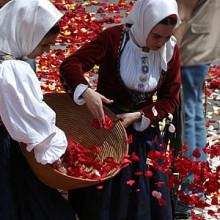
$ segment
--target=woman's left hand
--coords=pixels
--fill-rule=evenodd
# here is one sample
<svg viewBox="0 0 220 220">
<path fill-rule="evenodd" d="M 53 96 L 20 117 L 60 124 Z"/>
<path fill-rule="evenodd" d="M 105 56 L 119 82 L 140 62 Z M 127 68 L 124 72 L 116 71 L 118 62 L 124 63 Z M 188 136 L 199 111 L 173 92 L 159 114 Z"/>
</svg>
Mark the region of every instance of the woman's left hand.
<svg viewBox="0 0 220 220">
<path fill-rule="evenodd" d="M 117 117 L 121 120 L 124 127 L 126 128 L 133 123 L 141 118 L 141 113 L 139 112 L 131 112 L 133 113 L 128 113 L 118 114 Z"/>
<path fill-rule="evenodd" d="M 67 173 L 67 171 L 65 167 L 63 166 L 62 161 L 63 160 L 59 159 L 55 161 L 52 165 L 53 168 L 61 172 L 62 173 L 68 174 Z"/>
</svg>

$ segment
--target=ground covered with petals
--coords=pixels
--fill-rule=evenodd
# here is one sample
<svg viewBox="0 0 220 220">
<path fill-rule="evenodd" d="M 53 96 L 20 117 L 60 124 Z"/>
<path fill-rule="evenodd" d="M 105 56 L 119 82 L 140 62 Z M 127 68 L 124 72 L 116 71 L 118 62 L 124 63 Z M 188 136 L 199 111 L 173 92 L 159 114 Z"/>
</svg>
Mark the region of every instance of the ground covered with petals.
<svg viewBox="0 0 220 220">
<path fill-rule="evenodd" d="M 189 174 L 193 174 L 194 177 L 190 185 L 191 196 L 185 195 L 181 190 L 177 191 L 179 197 L 186 203 L 194 207 L 191 218 L 194 220 L 220 219 L 220 142 L 220 66 L 214 65 L 210 68 L 205 87 L 205 93 L 204 97 L 205 113 L 207 120 L 207 125 L 208 145 L 203 149 L 209 156 L 209 162 L 202 162 L 197 160 L 201 152 L 197 149 L 193 152 L 194 160 L 192 161 L 183 156 L 187 146 L 184 146 L 177 156 L 174 157 L 172 151 L 163 153 L 159 152 L 150 152 L 149 156 L 150 164 L 149 166 L 167 173 L 170 177 L 169 186 L 173 188 L 181 183 Z M 116 1 L 110 1 L 106 0 L 100 1 L 88 1 L 78 0 L 73 2 L 72 0 L 52 0 L 57 8 L 63 11 L 64 15 L 60 23 L 61 31 L 56 44 L 47 55 L 37 58 L 37 73 L 40 80 L 43 92 L 65 92 L 60 81 L 59 74 L 59 67 L 65 57 L 73 53 L 85 43 L 90 41 L 101 31 L 108 26 L 112 25 L 119 24 L 130 10 L 134 2 L 122 0 Z M 94 89 L 97 83 L 97 72 L 98 66 L 95 66 L 92 70 L 84 75 Z M 159 191 L 154 191 L 152 195 L 157 198 L 161 205 L 165 205 L 166 201 L 162 201 L 162 196 Z M 138 173 L 135 175 L 144 175 L 149 178 L 154 174 L 150 168 L 144 173 Z M 130 155 L 129 160 L 138 160 L 138 155 Z M 199 195 L 201 192 L 205 193 L 207 199 L 201 199 Z M 134 181 L 130 180 L 124 184 L 133 185 Z M 158 187 L 163 186 L 164 182 L 158 182 Z M 179 176 L 172 175 L 174 170 Z M 165 147 L 163 144 L 161 147 Z"/>
</svg>

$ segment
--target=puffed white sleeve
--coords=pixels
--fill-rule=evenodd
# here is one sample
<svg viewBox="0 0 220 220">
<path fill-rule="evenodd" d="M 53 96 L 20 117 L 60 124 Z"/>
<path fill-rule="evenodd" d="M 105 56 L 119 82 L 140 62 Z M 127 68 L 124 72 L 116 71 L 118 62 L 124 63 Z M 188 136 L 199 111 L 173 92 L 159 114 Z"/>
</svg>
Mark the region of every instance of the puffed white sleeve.
<svg viewBox="0 0 220 220">
<path fill-rule="evenodd" d="M 31 151 L 34 150 L 36 160 L 41 164 L 52 163 L 58 159 L 64 154 L 67 146 L 67 140 L 64 132 L 55 125 L 56 119 L 55 112 L 43 101 L 43 97 L 39 81 L 35 73 L 31 68 L 30 65 L 22 61 L 15 60 L 11 61 L 4 61 L 0 66 L 0 112 L 1 118 L 6 128 L 13 139 L 19 142 L 25 143 L 27 151 Z"/>
</svg>

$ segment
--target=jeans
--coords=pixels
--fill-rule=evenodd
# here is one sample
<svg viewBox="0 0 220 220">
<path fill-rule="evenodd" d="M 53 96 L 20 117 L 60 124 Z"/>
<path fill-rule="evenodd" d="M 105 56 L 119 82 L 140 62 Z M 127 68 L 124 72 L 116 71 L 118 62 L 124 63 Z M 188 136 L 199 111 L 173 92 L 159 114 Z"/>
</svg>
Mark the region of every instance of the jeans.
<svg viewBox="0 0 220 220">
<path fill-rule="evenodd" d="M 184 118 L 183 123 L 184 123 L 183 130 L 184 128 L 183 134 L 184 142 L 188 147 L 188 151 L 185 155 L 189 158 L 195 160 L 196 158 L 192 156 L 192 152 L 198 147 L 201 151 L 201 157 L 197 159 L 205 161 L 207 158 L 206 154 L 202 150 L 208 142 L 206 138 L 207 134 L 206 130 L 204 113 L 203 100 L 202 98 L 203 94 L 203 89 L 205 78 L 207 74 L 209 69 L 209 65 L 198 65 L 196 66 L 187 66 L 189 67 L 183 66 L 181 69 L 182 84 L 183 100 L 183 114 Z"/>
</svg>

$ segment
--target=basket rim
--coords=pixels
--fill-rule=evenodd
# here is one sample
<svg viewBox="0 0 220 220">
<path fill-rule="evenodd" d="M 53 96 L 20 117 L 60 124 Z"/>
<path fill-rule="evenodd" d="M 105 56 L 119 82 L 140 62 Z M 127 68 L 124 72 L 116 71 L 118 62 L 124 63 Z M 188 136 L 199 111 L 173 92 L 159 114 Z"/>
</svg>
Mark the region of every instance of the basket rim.
<svg viewBox="0 0 220 220">
<path fill-rule="evenodd" d="M 34 155 L 33 151 L 29 152 L 26 149 L 26 147 L 23 143 L 22 148 L 23 154 L 28 162 L 33 171 L 42 182 L 49 186 L 53 188 L 60 188 L 58 187 L 54 187 L 52 186 L 57 184 L 49 183 L 45 182 L 45 176 L 39 176 L 42 175 L 38 172 L 43 169 L 46 168 L 45 171 L 53 175 L 52 173 L 54 173 L 54 175 L 58 177 L 60 174 L 60 178 L 64 177 L 64 181 L 73 182 L 72 187 L 73 185 L 72 189 L 76 188 L 74 185 L 74 180 L 76 181 L 77 188 L 79 188 L 77 184 L 81 183 L 80 184 L 88 186 L 91 184 L 91 185 L 95 185 L 103 182 L 113 177 L 118 174 L 121 170 L 120 163 L 119 166 L 111 170 L 106 176 L 94 179 L 85 177 L 78 177 L 66 174 L 56 169 L 50 164 L 43 165 L 37 162 Z M 123 158 L 127 155 L 128 155 L 129 149 L 129 145 L 127 141 L 128 137 L 126 130 L 121 121 L 116 117 L 115 113 L 110 110 L 107 106 L 103 105 L 103 107 L 106 111 L 106 113 L 110 112 L 110 114 L 112 121 L 114 118 L 114 123 L 118 125 L 119 127 L 120 133 L 123 141 L 121 147 L 123 150 L 121 154 L 120 153 L 121 157 L 118 162 L 118 163 L 122 162 Z M 50 95 L 54 96 L 55 101 L 58 102 L 58 101 L 57 97 L 61 98 L 65 96 L 69 96 L 69 100 L 73 101 L 68 93 L 47 93 L 46 96 L 50 96 Z M 45 101 L 49 107 L 53 108 Z M 79 141 L 75 140 L 74 139 L 75 142 L 80 143 Z M 64 133 L 66 133 L 65 129 L 64 131 L 63 129 Z M 69 189 L 69 184 L 68 187 Z"/>
<path fill-rule="evenodd" d="M 98 179 L 93 179 L 78 177 L 76 177 L 63 173 L 56 169 L 51 166 L 54 172 L 56 172 L 56 173 L 71 179 L 81 181 L 90 183 L 89 182 L 97 183 L 95 182 L 100 183 L 114 176 L 118 173 L 119 173 L 121 169 L 115 169 L 115 170 L 111 175 L 107 175 L 106 177 Z"/>
</svg>

